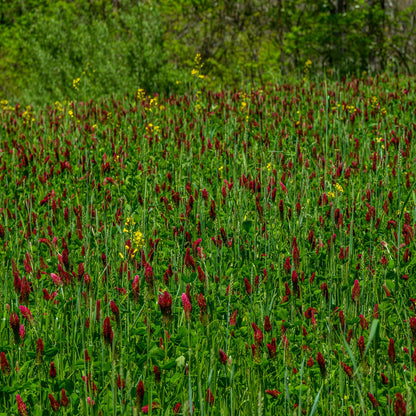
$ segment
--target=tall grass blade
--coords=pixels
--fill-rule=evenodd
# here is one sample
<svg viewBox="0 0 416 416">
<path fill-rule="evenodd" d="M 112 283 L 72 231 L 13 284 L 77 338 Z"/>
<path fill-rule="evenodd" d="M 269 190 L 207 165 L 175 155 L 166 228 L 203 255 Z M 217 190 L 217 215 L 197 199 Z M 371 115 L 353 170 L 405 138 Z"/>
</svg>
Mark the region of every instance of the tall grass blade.
<svg viewBox="0 0 416 416">
<path fill-rule="evenodd" d="M 311 411 L 310 416 L 312 416 L 314 415 L 318 405 L 321 393 L 323 386 L 324 385 L 322 385 L 318 393 L 315 398 Z"/>
</svg>

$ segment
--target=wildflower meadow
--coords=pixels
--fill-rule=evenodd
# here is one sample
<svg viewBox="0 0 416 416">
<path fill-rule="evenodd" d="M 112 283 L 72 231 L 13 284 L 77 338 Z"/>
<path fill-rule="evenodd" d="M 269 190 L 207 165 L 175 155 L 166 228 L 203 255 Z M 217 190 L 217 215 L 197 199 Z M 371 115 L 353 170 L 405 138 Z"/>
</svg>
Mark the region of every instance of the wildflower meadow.
<svg viewBox="0 0 416 416">
<path fill-rule="evenodd" d="M 415 191 L 416 77 L 389 75 L 335 78 L 329 73 L 317 80 L 309 76 L 310 63 L 306 64 L 303 79 L 289 83 L 269 83 L 258 89 L 212 91 L 205 86 L 202 66 L 196 60 L 192 85 L 187 94 L 159 95 L 136 89 L 123 97 L 84 101 L 72 99 L 37 108 L 0 102 L 0 301 L 2 318 L 0 322 L 0 415 L 243 415 L 415 415 L 416 395 L 416 196 Z M 73 80 L 74 91 L 82 88 L 82 81 Z"/>
</svg>

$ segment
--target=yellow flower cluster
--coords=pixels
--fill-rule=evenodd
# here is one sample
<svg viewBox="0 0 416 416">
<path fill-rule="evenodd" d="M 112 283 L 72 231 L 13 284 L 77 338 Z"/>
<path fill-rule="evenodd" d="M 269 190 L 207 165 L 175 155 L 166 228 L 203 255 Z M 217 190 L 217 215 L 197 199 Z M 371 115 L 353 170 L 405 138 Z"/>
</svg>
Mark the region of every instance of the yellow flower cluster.
<svg viewBox="0 0 416 416">
<path fill-rule="evenodd" d="M 137 92 L 137 98 L 140 102 L 141 101 L 146 97 L 146 93 L 144 89 L 139 88 Z"/>
<path fill-rule="evenodd" d="M 134 231 L 134 230 L 136 223 L 132 218 L 127 218 L 125 224 L 125 226 L 123 230 L 124 233 L 128 234 L 132 241 L 132 247 L 131 245 L 132 253 L 131 257 L 134 258 L 134 255 L 145 246 L 145 241 L 142 232 L 139 230 Z M 131 248 L 127 244 L 125 247 L 127 251 Z M 123 257 L 121 253 L 120 252 L 121 257 Z"/>
<path fill-rule="evenodd" d="M 342 193 L 344 192 L 343 188 L 342 187 L 339 183 L 336 183 L 335 186 L 336 190 Z"/>
<path fill-rule="evenodd" d="M 31 106 L 27 106 L 26 108 L 25 106 L 25 111 L 23 112 L 22 117 L 23 118 L 25 123 L 28 123 L 30 120 L 35 121 L 35 120 L 32 115 L 32 108 Z"/>
<path fill-rule="evenodd" d="M 152 124 L 153 123 L 150 123 L 146 125 L 146 130 L 148 134 L 151 134 L 152 132 L 156 132 L 156 133 L 160 131 L 160 127 Z"/>
<path fill-rule="evenodd" d="M 310 72 L 311 67 L 312 65 L 312 61 L 309 59 L 305 62 L 304 67 L 304 71 L 303 69 L 304 75 L 304 80 L 306 80 Z"/>
<path fill-rule="evenodd" d="M 350 106 L 347 105 L 346 108 L 348 112 L 349 113 L 351 114 L 357 111 L 357 109 L 353 106 L 352 105 Z"/>
<path fill-rule="evenodd" d="M 371 99 L 371 107 L 379 112 L 383 117 L 387 115 L 387 111 L 386 108 L 380 108 L 380 103 L 378 102 L 378 98 L 375 96 L 374 95 Z"/>
<path fill-rule="evenodd" d="M 202 108 L 201 104 L 202 102 L 202 98 L 201 91 L 197 91 L 196 95 L 195 108 L 196 112 L 200 113 L 202 112 Z"/>
<path fill-rule="evenodd" d="M 76 90 L 78 90 L 80 81 L 80 78 L 77 78 L 73 80 L 73 88 Z"/>
<path fill-rule="evenodd" d="M 93 69 L 91 74 L 91 71 L 90 64 L 89 61 L 86 65 L 85 69 L 83 70 L 82 74 L 87 76 L 91 75 L 96 72 L 95 69 Z"/>
<path fill-rule="evenodd" d="M 240 111 L 243 112 L 247 110 L 247 94 L 243 92 L 241 95 L 241 99 L 242 101 L 240 105 Z"/>
<path fill-rule="evenodd" d="M 131 219 L 133 218 L 127 218 L 125 224 L 125 229 L 124 227 L 123 232 L 127 233 L 130 232 L 129 228 L 131 227 L 129 226 L 134 226 L 136 224 L 134 220 Z"/>
<path fill-rule="evenodd" d="M 63 106 L 61 102 L 57 101 L 54 103 L 55 109 L 59 112 L 63 112 Z"/>
<path fill-rule="evenodd" d="M 162 105 L 159 105 L 157 96 L 156 96 L 152 98 L 150 98 L 148 106 L 145 106 L 145 110 L 148 111 L 153 112 L 153 109 L 158 110 L 156 109 L 163 110 L 166 108 Z"/>
<path fill-rule="evenodd" d="M 145 244 L 145 242 L 143 236 L 143 235 L 140 230 L 138 230 L 134 232 L 133 237 L 133 243 L 135 247 L 134 252 L 135 252 L 139 249 L 143 248 Z"/>
<path fill-rule="evenodd" d="M 375 139 L 377 143 L 384 143 L 384 139 L 381 137 L 376 137 Z M 385 148 L 384 144 L 381 144 L 381 148 L 383 149 Z"/>
<path fill-rule="evenodd" d="M 201 74 L 201 69 L 202 71 L 203 64 L 201 64 L 201 54 L 199 53 L 195 55 L 194 63 L 195 63 L 194 67 L 191 72 L 192 77 L 203 79 L 205 78 L 205 76 Z"/>
<path fill-rule="evenodd" d="M 0 101 L 0 105 L 4 111 L 9 110 L 13 110 L 13 107 L 9 106 L 8 105 L 8 100 L 4 99 Z"/>
</svg>

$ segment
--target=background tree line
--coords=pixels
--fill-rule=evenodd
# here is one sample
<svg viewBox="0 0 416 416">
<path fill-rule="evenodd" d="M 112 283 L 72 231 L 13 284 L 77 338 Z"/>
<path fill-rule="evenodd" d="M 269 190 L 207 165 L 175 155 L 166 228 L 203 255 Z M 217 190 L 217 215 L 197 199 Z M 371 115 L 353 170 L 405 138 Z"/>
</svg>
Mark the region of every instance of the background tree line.
<svg viewBox="0 0 416 416">
<path fill-rule="evenodd" d="M 249 83 L 257 85 L 303 75 L 305 70 L 317 75 L 330 68 L 340 75 L 351 73 L 395 71 L 412 73 L 416 67 L 416 3 L 412 0 L 163 0 L 156 1 L 144 0 L 0 0 L 0 98 L 30 103 L 53 102 L 67 97 L 85 99 L 142 88 L 149 92 L 171 92 L 185 90 L 192 80 L 191 73 L 196 53 L 201 54 L 206 82 L 210 88 L 235 87 Z M 78 88 L 74 88 L 73 81 L 79 78 Z"/>
</svg>

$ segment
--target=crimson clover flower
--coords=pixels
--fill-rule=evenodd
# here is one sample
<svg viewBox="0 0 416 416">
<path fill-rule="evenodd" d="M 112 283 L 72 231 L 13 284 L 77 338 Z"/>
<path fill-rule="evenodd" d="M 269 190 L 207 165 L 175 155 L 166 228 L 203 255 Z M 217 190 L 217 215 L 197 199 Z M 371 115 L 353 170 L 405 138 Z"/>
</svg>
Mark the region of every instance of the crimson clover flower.
<svg viewBox="0 0 416 416">
<path fill-rule="evenodd" d="M 103 334 L 105 343 L 111 345 L 113 340 L 113 333 L 111 325 L 110 318 L 107 316 L 104 321 L 103 328 Z"/>
</svg>

